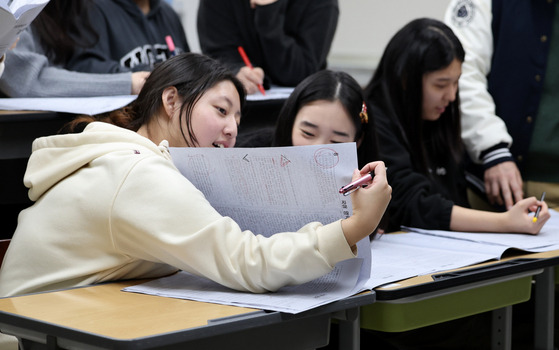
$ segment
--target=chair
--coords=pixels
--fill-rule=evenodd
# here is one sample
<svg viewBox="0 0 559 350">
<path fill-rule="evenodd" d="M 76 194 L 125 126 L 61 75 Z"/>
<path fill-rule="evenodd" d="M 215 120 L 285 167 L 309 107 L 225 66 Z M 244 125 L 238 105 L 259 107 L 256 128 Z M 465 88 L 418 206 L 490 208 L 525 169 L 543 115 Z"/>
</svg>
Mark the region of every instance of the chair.
<svg viewBox="0 0 559 350">
<path fill-rule="evenodd" d="M 11 239 L 1 239 L 0 242 L 0 267 L 1 267 L 4 257 L 10 243 Z"/>
</svg>

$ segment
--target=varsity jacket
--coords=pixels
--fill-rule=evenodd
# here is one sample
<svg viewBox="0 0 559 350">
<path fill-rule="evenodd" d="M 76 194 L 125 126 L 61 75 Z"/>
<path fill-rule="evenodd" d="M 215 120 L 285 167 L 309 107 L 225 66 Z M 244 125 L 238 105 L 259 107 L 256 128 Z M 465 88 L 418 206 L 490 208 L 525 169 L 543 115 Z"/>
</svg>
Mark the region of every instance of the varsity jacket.
<svg viewBox="0 0 559 350">
<path fill-rule="evenodd" d="M 466 58 L 459 83 L 462 118 L 462 138 L 473 162 L 483 163 L 486 168 L 507 160 L 515 160 L 522 172 L 522 163 L 528 153 L 543 88 L 543 79 L 545 75 L 555 3 L 543 0 L 452 0 L 445 15 L 445 21 L 453 30 L 461 41 L 466 51 Z"/>
</svg>

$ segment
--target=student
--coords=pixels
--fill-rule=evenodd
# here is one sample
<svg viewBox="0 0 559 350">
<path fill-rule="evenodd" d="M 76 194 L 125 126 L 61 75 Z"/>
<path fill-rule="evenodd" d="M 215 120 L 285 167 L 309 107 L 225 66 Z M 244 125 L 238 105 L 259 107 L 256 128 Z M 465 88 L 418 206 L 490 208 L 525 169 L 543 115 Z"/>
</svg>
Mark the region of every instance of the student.
<svg viewBox="0 0 559 350">
<path fill-rule="evenodd" d="M 138 94 L 149 72 L 125 72 L 117 74 L 87 74 L 75 72 L 68 70 L 68 61 L 76 48 L 92 45 L 94 41 L 84 40 L 86 31 L 93 38 L 95 31 L 84 15 L 92 4 L 91 0 L 51 0 L 27 29 L 20 33 L 19 40 L 16 47 L 6 53 L 5 72 L 0 81 L 0 92 L 9 97 L 79 97 L 113 95 Z M 80 32 L 75 28 L 81 28 Z"/>
<path fill-rule="evenodd" d="M 322 70 L 308 77 L 297 86 L 284 104 L 276 122 L 275 132 L 272 143 L 273 146 L 294 146 L 350 142 L 357 142 L 358 159 L 360 167 L 370 162 L 378 159 L 378 153 L 373 119 L 369 117 L 362 90 L 357 81 L 347 73 L 328 70 Z"/>
<path fill-rule="evenodd" d="M 423 18 L 411 21 L 395 34 L 388 44 L 372 79 L 365 90 L 376 123 L 381 157 L 389 169 L 388 179 L 395 192 L 387 212 L 389 220 L 388 231 L 399 230 L 401 225 L 431 229 L 464 231 L 538 233 L 550 215 L 546 204 L 533 197 L 522 200 L 505 213 L 488 212 L 469 209 L 466 194 L 465 176 L 462 167 L 463 147 L 460 136 L 459 100 L 457 96 L 458 82 L 465 53 L 458 39 L 446 25 L 436 20 Z M 535 224 L 529 213 L 536 211 L 538 205 L 542 207 L 539 218 Z"/>
<path fill-rule="evenodd" d="M 323 225 L 315 221 L 294 232 L 280 233 L 268 238 L 242 230 L 230 218 L 221 216 L 195 187 L 174 167 L 167 147 L 234 147 L 245 94 L 242 84 L 223 66 L 203 55 L 187 53 L 169 59 L 156 67 L 131 107 L 97 121 L 92 116 L 74 120 L 67 128 L 71 133 L 35 139 L 24 181 L 34 204 L 20 214 L 19 223 L 0 271 L 0 296 L 7 296 L 121 279 L 159 277 L 183 270 L 207 277 L 230 288 L 255 292 L 272 291 L 286 285 L 303 283 L 329 272 L 336 263 L 355 256 L 355 244 L 375 229 L 390 199 L 391 187 L 387 184 L 383 162 L 372 162 L 353 174 L 354 179 L 372 170 L 376 174 L 371 185 L 352 194 L 353 214 L 350 218 Z"/>
<path fill-rule="evenodd" d="M 551 207 L 559 206 L 559 128 L 557 89 L 559 82 L 559 26 L 559 3 L 555 1 L 494 1 L 488 0 L 454 1 L 449 3 L 445 16 L 445 21 L 459 37 L 467 52 L 460 84 L 461 111 L 463 116 L 462 135 L 468 152 L 475 163 L 467 169 L 479 177 L 479 186 L 485 193 L 490 204 L 511 206 L 525 195 L 538 197 L 546 190 L 546 200 Z"/>
<path fill-rule="evenodd" d="M 134 71 L 151 71 L 156 63 L 161 62 L 176 54 L 189 51 L 189 47 L 181 20 L 177 14 L 168 3 L 162 0 L 95 0 L 95 5 L 89 13 L 89 21 L 95 24 L 95 28 L 98 39 L 95 45 L 79 51 L 71 59 L 68 65 L 69 69 L 83 72 L 96 73 L 112 73 Z M 176 49 L 172 53 L 166 42 L 166 36 L 170 36 Z"/>
<path fill-rule="evenodd" d="M 265 85 L 272 84 L 287 86 L 295 86 L 308 76 L 326 67 L 326 59 L 330 49 L 336 29 L 339 15 L 338 0 L 202 0 L 199 6 L 197 23 L 201 49 L 205 53 L 227 65 L 243 83 L 250 94 L 258 91 L 257 85 L 262 83 L 266 75 Z M 255 69 L 246 67 L 238 51 L 238 45 L 243 47 Z"/>
</svg>

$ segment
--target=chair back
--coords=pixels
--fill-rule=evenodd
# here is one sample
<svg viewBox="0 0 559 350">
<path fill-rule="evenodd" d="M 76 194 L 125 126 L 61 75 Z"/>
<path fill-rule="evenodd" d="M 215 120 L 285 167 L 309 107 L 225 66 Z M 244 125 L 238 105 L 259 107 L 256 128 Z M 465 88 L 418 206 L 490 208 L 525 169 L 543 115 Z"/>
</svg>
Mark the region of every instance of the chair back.
<svg viewBox="0 0 559 350">
<path fill-rule="evenodd" d="M 7 250 L 10 243 L 11 239 L 1 239 L 0 242 L 0 268 Z"/>
</svg>

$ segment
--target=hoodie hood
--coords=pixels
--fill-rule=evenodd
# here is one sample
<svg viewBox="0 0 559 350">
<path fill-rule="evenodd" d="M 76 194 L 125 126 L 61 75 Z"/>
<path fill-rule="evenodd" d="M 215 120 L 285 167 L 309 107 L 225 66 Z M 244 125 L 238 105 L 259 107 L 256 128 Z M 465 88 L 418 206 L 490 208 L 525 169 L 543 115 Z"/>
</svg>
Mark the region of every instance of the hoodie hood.
<svg viewBox="0 0 559 350">
<path fill-rule="evenodd" d="M 32 147 L 32 153 L 29 160 L 24 178 L 24 185 L 29 188 L 29 198 L 35 201 L 58 182 L 98 158 L 110 153 L 121 151 L 133 152 L 146 151 L 159 155 L 167 159 L 171 159 L 168 150 L 168 143 L 164 140 L 159 147 L 148 139 L 132 131 L 102 122 L 93 122 L 88 125 L 82 133 L 58 135 L 39 138 L 34 141 Z"/>
</svg>

